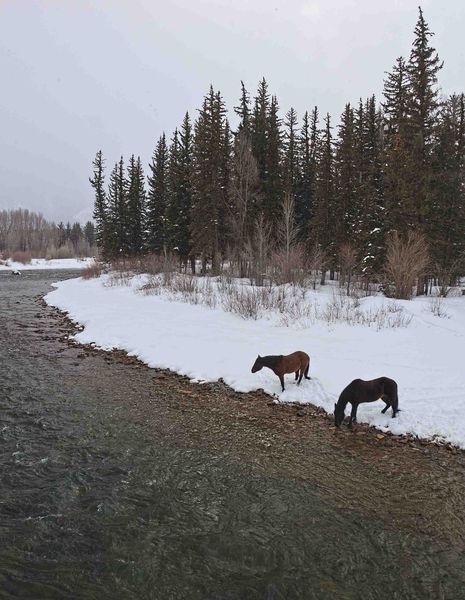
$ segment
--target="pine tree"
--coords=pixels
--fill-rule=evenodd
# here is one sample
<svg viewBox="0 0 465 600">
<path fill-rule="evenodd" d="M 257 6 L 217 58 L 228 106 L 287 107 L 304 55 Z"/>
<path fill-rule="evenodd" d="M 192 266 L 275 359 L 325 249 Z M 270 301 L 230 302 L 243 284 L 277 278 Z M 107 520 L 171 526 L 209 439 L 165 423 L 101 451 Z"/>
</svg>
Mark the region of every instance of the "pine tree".
<svg viewBox="0 0 465 600">
<path fill-rule="evenodd" d="M 407 67 L 410 92 L 408 109 L 412 146 L 410 181 L 414 183 L 409 188 L 412 206 L 410 212 L 412 226 L 425 232 L 429 225 L 425 222 L 429 209 L 430 196 L 429 192 L 431 176 L 431 152 L 433 141 L 434 124 L 436 120 L 439 107 L 437 83 L 437 73 L 443 67 L 434 48 L 430 46 L 429 41 L 433 34 L 424 20 L 421 8 L 419 8 L 419 17 L 414 31 L 415 36 L 409 61 Z"/>
<path fill-rule="evenodd" d="M 294 201 L 298 188 L 298 183 L 300 179 L 300 171 L 298 141 L 299 137 L 297 115 L 292 106 L 285 118 L 285 124 L 283 155 L 283 187 L 285 193 L 289 193 Z"/>
<path fill-rule="evenodd" d="M 464 94 L 458 95 L 454 94 L 447 99 L 442 108 L 439 121 L 436 128 L 436 137 L 432 160 L 432 174 L 430 210 L 428 217 L 432 256 L 437 270 L 443 273 L 448 273 L 451 279 L 460 273 L 460 267 L 459 260 L 465 258 L 465 107 Z"/>
<path fill-rule="evenodd" d="M 179 211 L 178 204 L 180 185 L 181 157 L 179 135 L 178 129 L 176 127 L 168 151 L 168 188 L 165 225 L 167 249 L 169 253 L 179 253 L 178 241 L 179 239 Z"/>
<path fill-rule="evenodd" d="M 274 95 L 271 101 L 270 108 L 267 120 L 267 143 L 266 164 L 266 178 L 263 184 L 262 208 L 268 221 L 272 224 L 273 233 L 276 233 L 277 221 L 281 212 L 281 208 L 284 196 L 283 189 L 282 162 L 282 140 L 281 121 L 279 117 L 279 108 L 277 99 Z"/>
<path fill-rule="evenodd" d="M 391 73 L 388 73 L 384 84 L 384 88 L 383 92 L 385 100 L 382 104 L 386 126 L 386 132 L 389 134 L 397 133 L 404 123 L 407 116 L 407 109 L 409 101 L 409 89 L 407 75 L 407 68 L 403 57 L 398 57 Z"/>
<path fill-rule="evenodd" d="M 91 248 L 94 246 L 95 242 L 95 228 L 94 224 L 90 221 L 87 221 L 84 227 L 84 235 L 86 240 Z"/>
<path fill-rule="evenodd" d="M 178 253 L 181 260 L 185 265 L 192 251 L 191 242 L 192 184 L 192 170 L 193 134 L 189 114 L 186 112 L 181 128 L 180 133 L 176 130 L 170 147 L 168 168 L 169 174 L 169 200 L 167 210 L 168 237 L 170 250 Z M 196 263 L 192 260 L 193 271 Z"/>
<path fill-rule="evenodd" d="M 134 256 L 141 254 L 143 250 L 144 246 L 145 200 L 144 175 L 140 159 L 140 157 L 136 158 L 132 155 L 129 162 L 128 171 L 127 213 L 126 230 L 128 234 L 128 245 L 129 255 Z"/>
<path fill-rule="evenodd" d="M 306 241 L 308 237 L 310 224 L 313 217 L 317 159 L 317 149 L 319 145 L 318 110 L 315 106 L 309 118 L 308 111 L 304 114 L 302 126 L 298 142 L 299 176 L 298 186 L 295 203 L 296 218 L 300 226 L 299 232 L 301 241 Z"/>
<path fill-rule="evenodd" d="M 331 121 L 328 113 L 325 119 L 325 127 L 321 133 L 320 143 L 320 147 L 318 151 L 318 160 L 316 178 L 315 201 L 315 214 L 311 231 L 312 243 L 316 243 L 328 257 L 330 268 L 334 270 L 336 262 L 336 248 L 334 243 L 335 211 L 335 172 Z M 322 279 L 324 283 L 324 273 Z"/>
<path fill-rule="evenodd" d="M 239 133 L 244 130 L 249 137 L 251 134 L 251 126 L 250 103 L 250 96 L 245 87 L 243 81 L 241 81 L 241 96 L 240 101 L 238 106 L 234 108 L 235 113 L 239 116 L 240 120 L 238 127 L 237 133 Z"/>
<path fill-rule="evenodd" d="M 74 222 L 71 228 L 70 235 L 70 240 L 73 245 L 75 251 L 77 251 L 79 242 L 82 240 L 83 236 L 83 232 L 81 226 L 79 222 Z"/>
<path fill-rule="evenodd" d="M 386 232 L 398 231 L 400 233 L 404 233 L 414 226 L 412 211 L 411 189 L 416 180 L 412 176 L 413 169 L 412 162 L 413 151 L 411 126 L 409 122 L 408 109 L 410 102 L 410 90 L 404 58 L 400 57 L 385 80 L 383 93 L 385 101 L 382 105 L 384 113 L 384 141 L 383 145 L 385 222 Z"/>
<path fill-rule="evenodd" d="M 223 137 L 221 149 L 222 150 L 221 161 L 221 181 L 220 183 L 222 191 L 222 208 L 219 223 L 219 230 L 220 242 L 219 247 L 222 257 L 226 255 L 228 247 L 228 237 L 229 233 L 228 226 L 228 220 L 227 216 L 230 212 L 232 206 L 231 195 L 231 164 L 233 143 L 229 124 L 227 119 L 225 119 L 223 129 Z M 222 101 L 218 93 L 217 98 L 218 106 Z"/>
<path fill-rule="evenodd" d="M 60 222 L 58 226 L 57 227 L 57 244 L 58 248 L 64 245 L 66 241 L 66 236 L 65 227 L 63 222 Z"/>
<path fill-rule="evenodd" d="M 167 250 L 168 234 L 168 229 L 166 216 L 168 203 L 168 150 L 164 132 L 158 141 L 152 158 L 152 162 L 149 165 L 151 173 L 148 177 L 148 187 L 146 207 L 146 231 L 145 246 L 147 251 L 166 254 Z"/>
<path fill-rule="evenodd" d="M 128 209 L 127 205 L 128 201 L 128 183 L 125 176 L 124 167 L 124 160 L 122 156 L 119 161 L 115 164 L 110 176 L 108 195 L 108 225 L 107 230 L 108 247 L 109 257 L 127 256 L 130 252 L 130 234 L 128 230 L 127 215 Z"/>
<path fill-rule="evenodd" d="M 268 169 L 268 148 L 270 101 L 268 86 L 264 77 L 259 84 L 254 102 L 253 114 L 251 120 L 251 132 L 252 150 L 256 160 L 259 174 L 260 187 L 263 194 L 263 201 L 266 202 L 265 196 L 267 191 Z"/>
<path fill-rule="evenodd" d="M 377 110 L 375 96 L 372 96 L 366 101 L 361 130 L 362 137 L 363 159 L 358 189 L 359 219 L 359 230 L 360 234 L 359 249 L 362 261 L 362 271 L 367 276 L 380 273 L 384 257 L 384 241 L 386 232 L 382 169 L 382 114 Z"/>
<path fill-rule="evenodd" d="M 104 161 L 102 152 L 100 149 L 97 153 L 93 163 L 93 177 L 89 178 L 89 181 L 94 189 L 95 195 L 95 199 L 93 216 L 96 224 L 96 237 L 97 245 L 100 247 L 103 254 L 105 256 L 107 248 L 106 247 L 106 233 L 107 211 L 107 204 L 105 191 L 104 170 Z"/>
<path fill-rule="evenodd" d="M 226 212 L 226 196 L 227 192 L 225 166 L 226 143 L 228 126 L 225 116 L 225 106 L 220 94 L 216 94 L 211 86 L 209 94 L 205 98 L 197 120 L 195 126 L 193 154 L 194 160 L 192 182 L 193 180 L 193 200 L 191 230 L 193 247 L 194 251 L 202 256 L 202 271 L 205 272 L 207 262 L 210 258 L 213 273 L 218 272 L 221 256 L 222 240 L 220 239 Z"/>
<path fill-rule="evenodd" d="M 354 112 L 351 106 L 347 104 L 341 118 L 336 146 L 335 161 L 336 170 L 335 193 L 336 198 L 334 215 L 335 225 L 335 237 L 334 242 L 336 252 L 345 243 L 356 238 L 359 232 L 357 197 L 357 179 L 355 150 L 356 152 L 354 125 Z"/>
</svg>

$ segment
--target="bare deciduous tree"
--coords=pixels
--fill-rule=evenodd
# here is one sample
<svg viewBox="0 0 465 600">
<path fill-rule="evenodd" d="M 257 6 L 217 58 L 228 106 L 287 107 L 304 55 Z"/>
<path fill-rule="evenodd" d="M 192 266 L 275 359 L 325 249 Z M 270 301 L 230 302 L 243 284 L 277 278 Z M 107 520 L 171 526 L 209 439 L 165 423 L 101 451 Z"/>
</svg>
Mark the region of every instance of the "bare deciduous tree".
<svg viewBox="0 0 465 600">
<path fill-rule="evenodd" d="M 290 282 L 294 282 L 302 279 L 304 263 L 302 250 L 298 244 L 300 229 L 296 222 L 294 197 L 290 193 L 286 193 L 282 202 L 280 214 L 276 229 L 278 242 L 280 247 L 278 251 L 274 253 L 273 263 L 278 274 L 279 283 Z"/>
<path fill-rule="evenodd" d="M 385 291 L 387 295 L 401 299 L 412 299 L 414 287 L 417 283 L 419 278 L 425 273 L 429 262 L 429 256 L 427 244 L 424 236 L 413 231 L 409 231 L 406 237 L 402 238 L 395 231 L 388 240 L 387 245 L 386 261 L 384 271 L 386 283 L 385 284 Z"/>
<path fill-rule="evenodd" d="M 356 250 L 350 243 L 345 243 L 341 245 L 339 253 L 340 270 L 340 274 L 339 285 L 341 286 L 345 284 L 347 285 L 347 296 L 350 292 L 350 286 L 352 281 L 352 277 L 355 266 L 357 262 L 357 254 Z"/>
<path fill-rule="evenodd" d="M 308 270 L 310 271 L 312 284 L 313 289 L 315 290 L 318 282 L 322 277 L 325 270 L 326 263 L 327 257 L 322 247 L 318 244 L 314 244 L 311 248 L 307 257 L 307 261 L 306 262 Z"/>
<path fill-rule="evenodd" d="M 253 234 L 248 240 L 245 245 L 245 253 L 249 266 L 249 276 L 253 285 L 263 286 L 266 278 L 267 269 L 271 250 L 272 230 L 271 224 L 266 221 L 264 216 L 261 212 L 255 222 Z"/>
<path fill-rule="evenodd" d="M 247 264 L 245 253 L 247 241 L 252 232 L 253 218 L 257 211 L 258 193 L 258 168 L 252 152 L 250 139 L 244 130 L 237 135 L 235 142 L 231 184 L 231 201 L 229 217 L 232 255 L 233 261 L 237 264 L 240 277 L 245 277 Z"/>
</svg>

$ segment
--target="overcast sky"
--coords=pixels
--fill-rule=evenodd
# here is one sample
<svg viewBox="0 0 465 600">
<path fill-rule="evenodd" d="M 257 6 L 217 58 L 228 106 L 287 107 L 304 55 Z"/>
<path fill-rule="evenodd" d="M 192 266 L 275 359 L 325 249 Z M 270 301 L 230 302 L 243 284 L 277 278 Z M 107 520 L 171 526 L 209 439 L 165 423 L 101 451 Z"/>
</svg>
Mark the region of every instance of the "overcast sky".
<svg viewBox="0 0 465 600">
<path fill-rule="evenodd" d="M 165 130 L 169 138 L 187 110 L 194 115 L 211 83 L 222 92 L 230 111 L 238 102 L 241 78 L 252 95 L 263 75 L 277 97 L 283 114 L 292 105 L 300 115 L 315 105 L 338 118 L 346 102 L 381 92 L 384 72 L 390 70 L 397 56 L 409 54 L 418 8 L 417 0 L 0 0 L 0 71 L 2 78 L 0 97 L 0 209 L 22 207 L 36 210 L 53 220 L 85 219 L 90 216 L 93 198 L 88 178 L 96 151 L 101 148 L 110 168 L 120 155 L 139 154 L 147 165 L 158 137 Z M 461 0 L 431 0 L 421 2 L 427 22 L 435 33 L 434 44 L 445 64 L 439 80 L 444 94 L 465 91 L 465 2 Z"/>
</svg>

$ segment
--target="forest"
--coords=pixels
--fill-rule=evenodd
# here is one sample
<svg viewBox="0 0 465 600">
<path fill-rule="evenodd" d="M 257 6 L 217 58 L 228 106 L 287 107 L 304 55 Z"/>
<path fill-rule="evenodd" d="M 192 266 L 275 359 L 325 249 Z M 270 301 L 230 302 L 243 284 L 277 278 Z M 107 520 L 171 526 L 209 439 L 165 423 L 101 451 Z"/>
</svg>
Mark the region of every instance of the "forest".
<svg viewBox="0 0 465 600">
<path fill-rule="evenodd" d="M 83 228 L 79 222 L 65 224 L 61 222 L 57 225 L 53 222 L 47 221 L 42 214 L 24 209 L 0 210 L 0 258 L 5 260 L 10 258 L 17 262 L 28 263 L 33 258 L 42 258 L 51 259 L 81 257 L 91 256 L 96 253 L 95 242 L 95 227 L 93 223 L 88 221 Z"/>
<path fill-rule="evenodd" d="M 277 97 L 271 93 L 267 82 L 262 79 L 253 98 L 243 83 L 235 110 L 237 126 L 233 132 L 222 95 L 211 86 L 194 121 L 188 113 L 169 139 L 164 132 L 157 142 L 146 175 L 140 159 L 133 154 L 126 163 L 123 157 L 110 169 L 108 183 L 105 160 L 100 150 L 96 155 L 90 180 L 95 196 L 96 241 L 105 260 L 156 254 L 165 259 L 174 258 L 183 269 L 215 274 L 227 268 L 230 273 L 260 284 L 271 268 L 281 282 L 292 281 L 300 272 L 317 271 L 323 284 L 326 277 L 392 286 L 416 286 L 416 293 L 426 293 L 432 281 L 451 284 L 464 273 L 465 227 L 465 95 L 459 92 L 446 97 L 441 94 L 438 77 L 443 65 L 432 43 L 433 35 L 420 8 L 409 57 L 397 57 L 390 72 L 385 75 L 381 102 L 373 95 L 353 105 L 347 102 L 336 126 L 334 118 L 314 107 L 300 119 L 292 107 L 282 116 Z"/>
</svg>

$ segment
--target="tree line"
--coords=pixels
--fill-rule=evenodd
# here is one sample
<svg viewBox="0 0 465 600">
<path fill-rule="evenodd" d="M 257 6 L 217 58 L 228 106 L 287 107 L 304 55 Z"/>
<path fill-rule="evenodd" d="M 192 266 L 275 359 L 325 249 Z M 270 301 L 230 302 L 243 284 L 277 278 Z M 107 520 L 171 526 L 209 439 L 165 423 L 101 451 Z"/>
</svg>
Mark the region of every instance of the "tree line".
<svg viewBox="0 0 465 600">
<path fill-rule="evenodd" d="M 24 260 L 28 260 L 32 257 L 57 258 L 69 258 L 79 256 L 89 256 L 95 253 L 95 225 L 89 220 L 83 228 L 79 222 L 65 224 L 61 222 L 57 225 L 53 222 L 47 221 L 42 214 L 24 209 L 0 210 L 0 257 Z"/>
<path fill-rule="evenodd" d="M 239 124 L 232 132 L 222 94 L 210 87 L 194 123 L 188 113 L 169 141 L 164 134 L 158 140 L 145 178 L 140 158 L 132 156 L 126 166 L 122 157 L 110 172 L 108 186 L 105 180 L 105 163 L 101 150 L 95 157 L 91 182 L 95 192 L 96 240 L 105 259 L 149 253 L 178 256 L 181 263 L 195 268 L 195 260 L 200 258 L 202 271 L 217 272 L 226 260 L 235 267 L 238 274 L 259 277 L 271 255 L 287 269 L 302 255 L 330 273 L 355 270 L 368 280 L 376 278 L 383 270 L 390 240 L 406 238 L 414 230 L 429 247 L 430 272 L 447 272 L 452 278 L 462 273 L 465 244 L 465 102 L 463 93 L 440 97 L 437 76 L 443 65 L 430 41 L 433 35 L 420 8 L 409 58 L 399 57 L 385 79 L 381 104 L 372 96 L 353 106 L 347 103 L 336 127 L 329 114 L 321 116 L 317 107 L 304 114 L 300 122 L 293 107 L 281 118 L 278 101 L 263 78 L 253 99 L 243 84 L 235 111 Z"/>
</svg>

